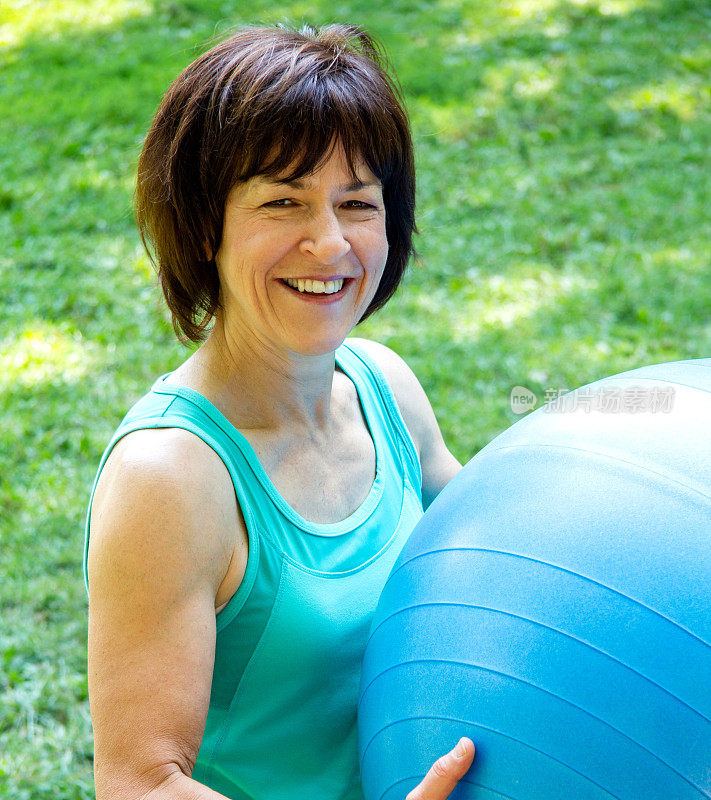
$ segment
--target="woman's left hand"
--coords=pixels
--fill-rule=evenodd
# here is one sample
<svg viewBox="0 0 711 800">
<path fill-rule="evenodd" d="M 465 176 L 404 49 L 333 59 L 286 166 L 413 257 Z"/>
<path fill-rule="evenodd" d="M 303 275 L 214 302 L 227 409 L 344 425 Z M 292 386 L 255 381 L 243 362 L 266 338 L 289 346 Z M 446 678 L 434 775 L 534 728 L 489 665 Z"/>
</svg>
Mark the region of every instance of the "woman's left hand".
<svg viewBox="0 0 711 800">
<path fill-rule="evenodd" d="M 406 800 L 446 800 L 472 764 L 475 752 L 474 744 L 470 739 L 463 737 L 454 749 L 437 760 L 430 769 L 420 784 L 407 795 Z"/>
</svg>

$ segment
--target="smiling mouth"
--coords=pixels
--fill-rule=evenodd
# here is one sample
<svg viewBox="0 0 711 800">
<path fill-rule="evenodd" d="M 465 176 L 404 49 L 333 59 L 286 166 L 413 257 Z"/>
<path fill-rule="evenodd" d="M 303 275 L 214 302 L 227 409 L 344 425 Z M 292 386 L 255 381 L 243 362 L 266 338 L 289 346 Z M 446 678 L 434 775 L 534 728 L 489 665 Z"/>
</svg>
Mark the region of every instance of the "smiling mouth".
<svg viewBox="0 0 711 800">
<path fill-rule="evenodd" d="M 334 294 L 340 291 L 343 287 L 345 281 L 343 278 L 325 282 L 317 280 L 305 279 L 294 279 L 286 278 L 282 281 L 287 285 L 301 293 L 314 294 Z"/>
</svg>

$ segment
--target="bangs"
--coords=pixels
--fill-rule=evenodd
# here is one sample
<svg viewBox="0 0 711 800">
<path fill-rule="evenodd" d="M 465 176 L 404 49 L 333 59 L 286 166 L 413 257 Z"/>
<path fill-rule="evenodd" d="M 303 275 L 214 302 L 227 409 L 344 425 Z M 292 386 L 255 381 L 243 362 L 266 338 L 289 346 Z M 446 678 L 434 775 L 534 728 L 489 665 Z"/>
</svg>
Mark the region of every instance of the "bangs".
<svg viewBox="0 0 711 800">
<path fill-rule="evenodd" d="M 399 140 L 397 127 L 382 95 L 361 81 L 348 81 L 343 74 L 336 81 L 330 76 L 309 75 L 290 87 L 284 95 L 262 99 L 262 106 L 252 118 L 243 140 L 246 146 L 238 148 L 247 156 L 234 172 L 234 182 L 238 183 L 259 175 L 292 181 L 318 170 L 339 144 L 343 147 L 350 175 L 354 180 L 358 178 L 358 164 L 362 161 L 384 186 L 394 171 L 399 149 L 391 144 Z"/>
</svg>

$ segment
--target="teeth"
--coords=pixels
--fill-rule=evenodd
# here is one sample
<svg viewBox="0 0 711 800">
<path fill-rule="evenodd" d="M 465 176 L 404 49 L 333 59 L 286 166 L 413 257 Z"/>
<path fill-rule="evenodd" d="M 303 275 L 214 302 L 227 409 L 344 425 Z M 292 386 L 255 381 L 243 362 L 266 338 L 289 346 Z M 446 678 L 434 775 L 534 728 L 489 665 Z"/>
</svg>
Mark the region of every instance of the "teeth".
<svg viewBox="0 0 711 800">
<path fill-rule="evenodd" d="M 333 281 L 322 282 L 322 281 L 306 279 L 292 279 L 288 278 L 284 281 L 293 288 L 298 289 L 299 292 L 318 293 L 322 293 L 329 294 L 337 292 L 343 287 L 344 279 L 340 279 Z"/>
</svg>

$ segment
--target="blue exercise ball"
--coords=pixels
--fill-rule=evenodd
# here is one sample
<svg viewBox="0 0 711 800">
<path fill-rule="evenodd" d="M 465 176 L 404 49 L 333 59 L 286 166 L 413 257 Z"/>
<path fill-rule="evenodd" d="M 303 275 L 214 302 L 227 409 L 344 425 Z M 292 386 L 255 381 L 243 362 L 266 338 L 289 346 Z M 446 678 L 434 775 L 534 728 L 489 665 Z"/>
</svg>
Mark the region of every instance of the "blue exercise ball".
<svg viewBox="0 0 711 800">
<path fill-rule="evenodd" d="M 711 358 L 645 367 L 598 381 L 524 417 L 477 454 L 436 499 L 412 534 L 392 570 L 377 607 L 363 664 L 358 720 L 362 783 L 366 800 L 401 800 L 420 782 L 435 759 L 450 750 L 461 736 L 470 736 L 478 749 L 472 766 L 451 797 L 461 800 L 693 800 L 711 797 Z"/>
</svg>

